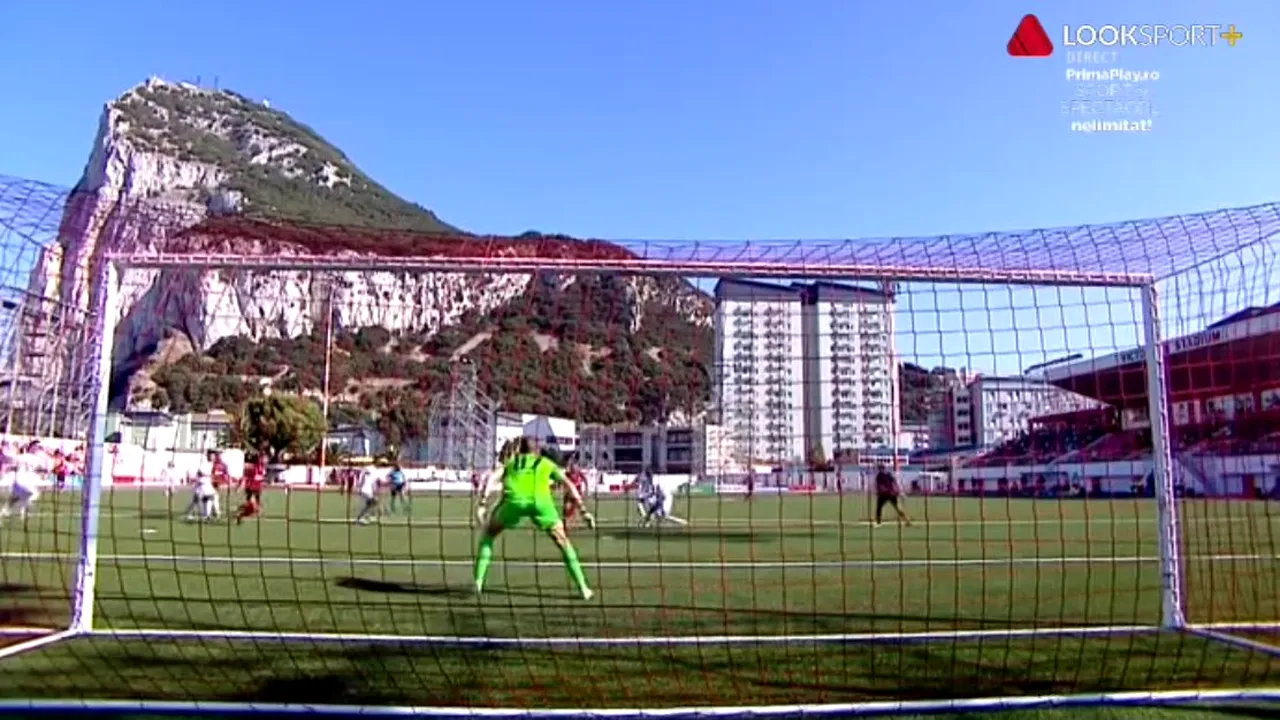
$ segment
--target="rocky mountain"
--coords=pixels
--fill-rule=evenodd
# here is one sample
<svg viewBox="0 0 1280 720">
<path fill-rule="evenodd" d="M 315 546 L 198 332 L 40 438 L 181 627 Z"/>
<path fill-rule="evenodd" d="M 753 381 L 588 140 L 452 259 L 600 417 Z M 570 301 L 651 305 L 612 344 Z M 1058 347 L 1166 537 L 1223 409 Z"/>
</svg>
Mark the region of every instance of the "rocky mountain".
<svg viewBox="0 0 1280 720">
<path fill-rule="evenodd" d="M 151 79 L 106 105 L 90 158 L 64 217 L 58 242 L 45 253 L 31 280 L 32 292 L 72 308 L 89 309 L 92 269 L 101 252 L 229 254 L 271 260 L 280 268 L 126 270 L 120 279 L 114 363 L 117 405 L 178 411 L 229 407 L 263 390 L 319 392 L 328 330 L 335 336 L 329 383 L 339 417 L 375 420 L 422 413 L 427 396 L 446 384 L 451 361 L 474 360 L 485 390 L 512 409 L 570 415 L 586 421 L 679 419 L 702 412 L 709 393 L 712 301 L 695 287 L 679 279 L 609 274 L 456 273 L 398 270 L 393 264 L 359 271 L 317 272 L 305 268 L 307 258 L 448 258 L 497 241 L 466 234 L 373 181 L 339 150 L 285 113 L 234 93 Z M 502 241 L 502 252 L 580 257 L 631 253 L 618 245 L 534 233 Z M 415 421 L 402 420 L 397 432 L 413 433 Z"/>
</svg>

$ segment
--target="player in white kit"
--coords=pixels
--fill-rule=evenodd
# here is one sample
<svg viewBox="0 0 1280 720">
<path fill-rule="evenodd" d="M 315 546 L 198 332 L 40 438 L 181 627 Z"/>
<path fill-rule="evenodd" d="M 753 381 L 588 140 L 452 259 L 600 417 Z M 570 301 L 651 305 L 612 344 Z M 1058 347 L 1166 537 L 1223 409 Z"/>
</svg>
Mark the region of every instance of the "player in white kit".
<svg viewBox="0 0 1280 720">
<path fill-rule="evenodd" d="M 649 514 L 650 503 L 654 496 L 656 489 L 651 471 L 646 469 L 636 476 L 635 487 L 636 494 L 637 512 L 639 516 L 643 519 Z"/>
<path fill-rule="evenodd" d="M 368 524 L 372 519 L 376 519 L 379 513 L 378 502 L 379 481 L 370 471 L 363 471 L 359 477 L 358 488 L 358 494 L 365 503 L 355 519 L 358 524 Z"/>
<path fill-rule="evenodd" d="M 192 500 L 185 513 L 185 520 L 190 521 L 195 520 L 198 512 L 202 521 L 209 521 L 219 516 L 219 509 L 217 499 L 217 489 L 214 482 L 212 473 L 202 466 L 197 472 L 193 485 L 193 495 Z"/>
<path fill-rule="evenodd" d="M 208 501 L 211 511 L 209 515 L 213 518 L 221 517 L 220 506 L 220 490 L 226 481 L 227 469 L 216 450 L 208 450 L 205 459 L 201 464 L 199 471 L 203 477 L 208 478 L 213 490 Z"/>
<path fill-rule="evenodd" d="M 688 524 L 686 520 L 675 516 L 672 512 L 674 505 L 674 488 L 665 487 L 663 483 L 655 481 L 650 474 L 647 481 L 638 485 L 638 504 L 641 508 L 641 527 L 646 527 L 653 523 L 669 522 L 683 526 Z"/>
<path fill-rule="evenodd" d="M 9 496 L 4 506 L 0 508 L 0 523 L 16 512 L 25 523 L 33 503 L 38 499 L 43 481 L 51 471 L 51 458 L 42 450 L 37 442 L 33 441 L 15 456 L 0 459 L 5 473 L 11 480 L 11 488 Z"/>
<path fill-rule="evenodd" d="M 176 462 L 170 461 L 162 471 L 162 481 L 164 485 L 166 497 L 171 497 L 174 491 L 182 484 L 183 479 L 180 472 L 176 469 Z"/>
</svg>

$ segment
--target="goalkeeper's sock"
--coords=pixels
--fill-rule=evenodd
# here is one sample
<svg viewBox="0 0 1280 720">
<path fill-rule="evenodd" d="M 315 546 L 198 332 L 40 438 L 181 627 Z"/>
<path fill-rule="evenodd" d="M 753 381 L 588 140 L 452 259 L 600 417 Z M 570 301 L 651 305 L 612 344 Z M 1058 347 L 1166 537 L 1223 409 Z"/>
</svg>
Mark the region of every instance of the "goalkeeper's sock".
<svg viewBox="0 0 1280 720">
<path fill-rule="evenodd" d="M 571 545 L 566 545 L 563 549 L 563 560 L 568 571 L 581 593 L 586 597 L 590 592 L 585 575 L 575 548 Z"/>
<path fill-rule="evenodd" d="M 492 561 L 493 554 L 494 538 L 486 536 L 481 539 L 478 550 L 474 574 L 475 586 L 478 592 L 482 590 Z"/>
</svg>

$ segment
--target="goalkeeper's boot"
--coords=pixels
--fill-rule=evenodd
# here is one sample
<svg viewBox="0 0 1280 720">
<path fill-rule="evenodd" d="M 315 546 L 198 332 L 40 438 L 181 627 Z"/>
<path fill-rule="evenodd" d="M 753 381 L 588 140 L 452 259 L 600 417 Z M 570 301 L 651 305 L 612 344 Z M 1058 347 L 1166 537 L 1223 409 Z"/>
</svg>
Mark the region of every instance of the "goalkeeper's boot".
<svg viewBox="0 0 1280 720">
<path fill-rule="evenodd" d="M 581 596 L 584 601 L 589 601 L 593 598 L 595 593 L 592 589 L 588 588 L 582 588 L 581 592 Z"/>
<path fill-rule="evenodd" d="M 483 581 L 477 580 L 474 584 L 474 591 L 477 598 L 483 594 Z"/>
</svg>

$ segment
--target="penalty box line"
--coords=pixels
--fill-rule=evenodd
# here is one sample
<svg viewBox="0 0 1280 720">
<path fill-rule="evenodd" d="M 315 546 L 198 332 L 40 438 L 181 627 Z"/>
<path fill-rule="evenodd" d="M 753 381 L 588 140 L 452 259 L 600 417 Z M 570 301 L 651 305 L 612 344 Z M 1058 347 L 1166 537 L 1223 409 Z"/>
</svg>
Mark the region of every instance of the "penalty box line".
<svg viewBox="0 0 1280 720">
<path fill-rule="evenodd" d="M 926 517 L 921 519 L 913 519 L 913 527 L 969 527 L 1034 526 L 1053 527 L 1070 526 L 1107 527 L 1121 525 L 1157 525 L 1157 518 L 1060 518 L 949 520 L 931 520 Z M 720 518 L 699 521 L 696 517 L 689 517 L 687 526 L 702 529 L 721 528 L 828 527 L 869 528 L 877 527 L 870 519 L 846 520 L 811 520 L 771 517 Z M 376 524 L 386 527 L 434 528 L 441 529 L 477 527 L 474 519 L 453 519 L 442 517 L 424 520 L 383 516 Z M 282 517 L 268 514 L 253 517 L 253 523 L 312 523 L 349 525 L 353 523 L 353 517 Z M 1193 518 L 1181 517 L 1178 521 L 1184 525 L 1221 525 L 1257 522 L 1257 517 L 1209 517 Z M 599 528 L 640 529 L 638 523 L 601 517 L 597 524 Z M 99 513 L 102 518 L 140 519 L 147 510 L 135 512 L 113 509 Z M 30 518 L 55 517 L 63 514 L 54 512 L 36 512 L 29 514 Z M 181 510 L 173 510 L 173 521 L 181 518 Z M 891 521 L 880 527 L 886 529 L 894 526 Z M 675 533 L 679 528 L 669 527 Z"/>
<path fill-rule="evenodd" d="M 1155 564 L 1162 560 L 1157 556 L 1058 556 L 1053 557 L 969 558 L 948 558 L 885 560 L 834 560 L 724 561 L 586 561 L 583 565 L 596 569 L 659 570 L 749 570 L 919 568 L 1026 566 L 1110 565 Z M 451 559 L 408 559 L 360 557 L 214 556 L 158 554 L 100 554 L 97 560 L 105 564 L 151 564 L 155 563 L 236 565 L 241 564 L 319 566 L 421 567 L 472 567 L 473 560 Z M 1280 554 L 1217 554 L 1184 556 L 1184 560 L 1200 562 L 1251 562 L 1280 560 Z M 73 560 L 79 556 L 72 553 L 8 553 L 0 553 L 0 559 L 45 562 Z M 502 564 L 509 567 L 563 568 L 561 560 L 506 560 Z"/>
</svg>

